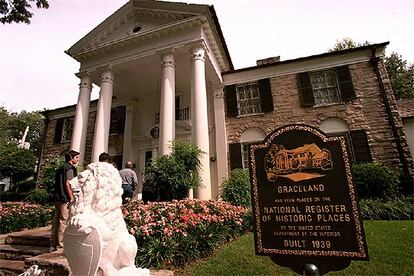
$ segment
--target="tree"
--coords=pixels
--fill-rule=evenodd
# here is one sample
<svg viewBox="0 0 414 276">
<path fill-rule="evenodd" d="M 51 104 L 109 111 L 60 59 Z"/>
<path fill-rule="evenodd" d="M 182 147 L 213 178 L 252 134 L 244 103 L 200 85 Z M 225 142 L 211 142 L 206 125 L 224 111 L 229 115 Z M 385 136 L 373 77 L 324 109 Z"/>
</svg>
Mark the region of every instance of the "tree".
<svg viewBox="0 0 414 276">
<path fill-rule="evenodd" d="M 0 178 L 4 178 L 9 177 L 12 185 L 14 185 L 34 175 L 35 168 L 36 162 L 36 158 L 30 150 L 18 148 L 15 144 L 9 144 L 7 145 L 2 145 L 0 148 Z"/>
<path fill-rule="evenodd" d="M 29 131 L 26 138 L 26 142 L 30 142 L 30 151 L 32 151 L 35 156 L 39 156 L 41 148 L 42 142 L 42 138 L 44 125 L 43 120 L 43 116 L 40 112 L 36 111 L 32 112 L 21 111 L 20 113 L 11 113 L 7 111 L 4 107 L 0 106 L 0 146 L 5 145 L 11 143 L 17 144 L 17 141 L 21 139 L 27 126 L 29 126 Z"/>
<path fill-rule="evenodd" d="M 0 22 L 4 24 L 7 23 L 23 23 L 30 24 L 30 20 L 34 14 L 29 11 L 32 7 L 31 3 L 35 3 L 37 8 L 42 8 L 46 9 L 50 7 L 49 6 L 48 0 L 0 0 Z"/>
<path fill-rule="evenodd" d="M 408 65 L 407 61 L 403 59 L 403 57 L 397 53 L 393 52 L 390 56 L 386 56 L 384 59 L 384 63 L 386 67 L 393 89 L 396 99 L 405 98 L 414 98 L 414 64 Z M 327 50 L 330 52 L 340 50 L 356 48 L 357 47 L 369 45 L 370 44 L 367 40 L 363 43 L 356 42 L 349 38 L 344 38 L 341 40 L 337 40 L 336 44 L 331 48 Z"/>
<path fill-rule="evenodd" d="M 388 56 L 384 58 L 385 63 L 395 95 L 396 99 L 405 98 L 414 98 L 414 64 L 408 65 L 406 60 L 403 59 L 402 56 L 395 52 L 393 52 Z"/>
<path fill-rule="evenodd" d="M 328 52 L 331 52 L 341 50 L 350 49 L 368 45 L 371 44 L 367 41 L 361 43 L 353 41 L 351 38 L 347 37 L 346 37 L 341 40 L 338 40 L 332 48 L 328 49 Z"/>
</svg>

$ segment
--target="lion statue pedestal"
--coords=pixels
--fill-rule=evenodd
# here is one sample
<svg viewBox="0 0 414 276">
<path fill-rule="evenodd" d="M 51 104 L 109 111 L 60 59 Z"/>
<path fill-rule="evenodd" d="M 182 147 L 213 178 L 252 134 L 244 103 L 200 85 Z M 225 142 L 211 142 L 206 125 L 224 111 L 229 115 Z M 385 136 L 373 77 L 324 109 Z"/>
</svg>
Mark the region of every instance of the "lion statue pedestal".
<svg viewBox="0 0 414 276">
<path fill-rule="evenodd" d="M 71 188 L 74 194 L 74 201 L 70 206 L 68 224 L 64 236 L 64 252 L 74 276 L 93 276 L 150 275 L 149 269 L 136 268 L 134 263 L 137 250 L 137 245 L 134 237 L 128 233 L 121 209 L 123 188 L 118 170 L 111 164 L 103 162 L 89 164 L 87 169 L 70 181 Z"/>
</svg>

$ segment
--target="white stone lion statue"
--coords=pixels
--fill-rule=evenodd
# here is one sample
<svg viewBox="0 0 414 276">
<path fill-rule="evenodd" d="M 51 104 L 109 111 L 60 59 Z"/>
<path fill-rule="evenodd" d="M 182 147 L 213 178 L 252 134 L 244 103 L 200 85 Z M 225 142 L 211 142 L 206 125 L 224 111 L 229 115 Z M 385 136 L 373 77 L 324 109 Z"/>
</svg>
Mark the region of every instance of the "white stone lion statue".
<svg viewBox="0 0 414 276">
<path fill-rule="evenodd" d="M 137 249 L 137 245 L 134 237 L 128 233 L 121 209 L 123 191 L 121 178 L 117 169 L 111 164 L 103 162 L 89 164 L 85 170 L 69 182 L 74 195 L 74 200 L 69 208 L 69 216 L 64 237 L 64 251 L 73 275 L 87 276 L 142 275 L 150 275 L 150 271 L 146 269 L 136 268 L 134 264 Z"/>
</svg>

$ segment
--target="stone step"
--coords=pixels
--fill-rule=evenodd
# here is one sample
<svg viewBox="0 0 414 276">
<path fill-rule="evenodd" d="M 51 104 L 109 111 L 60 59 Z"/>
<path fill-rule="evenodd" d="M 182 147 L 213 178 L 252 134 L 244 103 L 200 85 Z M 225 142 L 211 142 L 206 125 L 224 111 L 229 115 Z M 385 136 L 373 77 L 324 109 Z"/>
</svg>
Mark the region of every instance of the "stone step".
<svg viewBox="0 0 414 276">
<path fill-rule="evenodd" d="M 44 276 L 66 276 L 71 275 L 69 266 L 66 258 L 63 253 L 63 249 L 59 249 L 59 250 L 49 253 L 42 254 L 34 257 L 28 258 L 25 261 L 26 267 L 30 267 L 33 265 L 37 265 L 41 269 Z"/>
<path fill-rule="evenodd" d="M 24 272 L 25 270 L 25 265 L 24 261 L 18 260 L 6 260 L 0 259 L 0 276 L 15 276 L 20 274 Z"/>
<path fill-rule="evenodd" d="M 40 246 L 49 247 L 50 243 L 50 227 L 44 227 L 42 228 L 19 232 L 11 233 L 5 237 L 5 244 L 14 245 L 23 245 Z"/>
<path fill-rule="evenodd" d="M 22 245 L 21 245 L 0 244 L 0 259 L 15 260 L 23 260 L 30 257 L 36 256 L 42 254 L 47 253 L 49 249 L 49 247 L 32 246 Z"/>
</svg>

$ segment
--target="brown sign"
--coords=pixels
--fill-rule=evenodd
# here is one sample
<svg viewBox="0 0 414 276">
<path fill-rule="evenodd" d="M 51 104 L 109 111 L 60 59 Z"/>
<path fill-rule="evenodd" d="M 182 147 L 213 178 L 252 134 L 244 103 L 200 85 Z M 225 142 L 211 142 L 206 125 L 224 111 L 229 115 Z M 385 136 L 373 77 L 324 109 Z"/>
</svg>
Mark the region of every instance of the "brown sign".
<svg viewBox="0 0 414 276">
<path fill-rule="evenodd" d="M 255 246 L 256 254 L 261 255 L 269 255 L 275 263 L 292 268 L 296 272 L 301 273 L 304 265 L 309 263 L 318 266 L 321 273 L 345 268 L 353 260 L 368 260 L 368 252 L 356 197 L 356 193 L 352 178 L 349 158 L 344 137 L 328 137 L 318 129 L 305 125 L 289 125 L 273 131 L 262 143 L 253 144 L 249 148 L 249 155 L 254 221 Z"/>
</svg>

